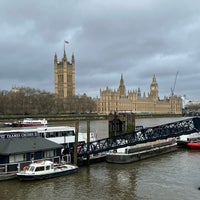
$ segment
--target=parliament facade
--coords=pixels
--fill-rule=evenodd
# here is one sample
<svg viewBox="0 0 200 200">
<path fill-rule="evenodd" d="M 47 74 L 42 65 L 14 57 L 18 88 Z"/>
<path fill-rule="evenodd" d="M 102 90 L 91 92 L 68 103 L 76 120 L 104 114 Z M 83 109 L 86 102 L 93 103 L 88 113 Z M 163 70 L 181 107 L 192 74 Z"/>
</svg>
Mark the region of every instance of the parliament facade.
<svg viewBox="0 0 200 200">
<path fill-rule="evenodd" d="M 104 91 L 100 89 L 100 98 L 96 99 L 97 109 L 97 113 L 108 114 L 115 112 L 123 112 L 154 114 L 182 114 L 182 98 L 179 96 L 173 95 L 165 99 L 161 100 L 158 95 L 158 85 L 155 74 L 152 79 L 152 83 L 150 85 L 150 90 L 147 96 L 144 93 L 142 96 L 139 88 L 137 91 L 130 91 L 126 92 L 126 88 L 124 82 L 123 75 L 121 75 L 120 83 L 118 89 L 112 90 L 107 87 Z M 58 61 L 56 53 L 54 57 L 54 62 L 55 92 L 56 96 L 62 98 L 75 96 L 75 58 L 73 53 L 70 61 L 72 62 L 68 61 L 66 53 L 64 48 L 64 53 L 61 61 Z"/>
<path fill-rule="evenodd" d="M 182 114 L 182 98 L 179 96 L 173 95 L 169 97 L 162 100 L 159 99 L 159 94 L 158 96 L 159 91 L 158 84 L 156 80 L 156 76 L 154 75 L 152 79 L 152 83 L 150 85 L 150 91 L 147 96 L 145 94 L 141 96 L 141 92 L 139 88 L 137 91 L 130 91 L 126 92 L 126 88 L 124 82 L 123 75 L 121 75 L 121 79 L 120 81 L 119 88 L 114 90 L 108 88 L 108 87 L 104 90 L 100 90 L 100 97 L 98 101 L 98 113 L 107 114 L 116 112 L 121 113 L 135 113 L 158 114 Z"/>
</svg>

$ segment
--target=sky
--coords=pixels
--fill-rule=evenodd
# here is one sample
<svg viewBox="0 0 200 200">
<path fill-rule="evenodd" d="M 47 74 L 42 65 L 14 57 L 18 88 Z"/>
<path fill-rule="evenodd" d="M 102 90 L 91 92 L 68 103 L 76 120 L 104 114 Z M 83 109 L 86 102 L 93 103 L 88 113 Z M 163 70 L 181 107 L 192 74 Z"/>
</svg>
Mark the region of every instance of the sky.
<svg viewBox="0 0 200 200">
<path fill-rule="evenodd" d="M 200 93 L 199 89 L 200 79 L 200 0 L 138 0 L 58 0 L 14 0 L 0 0 L 0 90 L 11 90 L 12 86 L 21 87 L 29 87 L 54 93 L 54 55 L 57 54 L 58 60 L 62 60 L 64 48 L 64 39 L 70 43 L 65 45 L 68 61 L 74 52 L 76 65 L 76 94 L 86 94 L 92 97 L 100 97 L 100 89 L 105 90 L 107 86 L 111 89 L 118 89 L 122 73 L 127 92 L 140 88 L 142 94 L 149 92 L 153 76 L 155 73 L 159 88 L 159 96 L 161 99 L 172 94 L 170 89 L 174 90 L 174 94 L 180 96 L 186 95 L 187 98 L 194 101 L 200 101 Z"/>
</svg>

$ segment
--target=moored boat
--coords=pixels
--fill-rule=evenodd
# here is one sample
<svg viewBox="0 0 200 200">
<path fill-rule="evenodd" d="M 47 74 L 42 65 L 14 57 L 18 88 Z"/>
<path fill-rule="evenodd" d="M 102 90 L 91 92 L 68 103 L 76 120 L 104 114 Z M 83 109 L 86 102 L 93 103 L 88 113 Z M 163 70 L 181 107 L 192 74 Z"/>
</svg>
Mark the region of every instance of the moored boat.
<svg viewBox="0 0 200 200">
<path fill-rule="evenodd" d="M 29 165 L 30 166 L 26 166 L 22 169 L 24 170 L 17 173 L 17 177 L 22 181 L 27 181 L 36 180 L 47 179 L 62 176 L 72 174 L 77 172 L 78 171 L 78 167 L 74 165 L 68 164 L 56 164 L 51 161 L 47 160 L 39 162 L 34 162 Z"/>
<path fill-rule="evenodd" d="M 25 118 L 24 120 L 20 121 L 19 122 L 19 126 L 23 127 L 32 126 L 46 126 L 48 124 L 46 119 L 39 119 L 37 120 L 29 118 Z"/>
<path fill-rule="evenodd" d="M 106 157 L 106 161 L 112 163 L 116 163 L 120 164 L 129 163 L 141 160 L 155 156 L 161 155 L 167 153 L 178 150 L 177 149 L 177 144 L 175 140 L 170 138 L 171 139 L 152 141 L 154 142 L 149 142 L 142 144 L 138 144 L 133 146 L 129 146 L 122 148 L 116 149 L 115 151 L 107 153 Z"/>
<path fill-rule="evenodd" d="M 193 141 L 198 141 L 200 138 L 200 133 L 198 132 L 193 133 L 188 135 L 181 135 L 181 136 L 177 138 L 177 143 L 178 147 L 188 148 L 188 145 L 187 144 L 192 141 L 195 142 Z"/>
<path fill-rule="evenodd" d="M 40 126 L 47 126 L 48 124 L 47 120 L 45 119 L 39 119 L 25 118 L 25 119 L 17 121 L 11 122 L 13 123 L 9 122 L 4 123 L 4 127 L 25 127 Z"/>
<path fill-rule="evenodd" d="M 195 149 L 198 150 L 199 149 L 200 151 L 200 141 L 192 141 L 187 143 L 187 147 L 191 149 Z"/>
</svg>

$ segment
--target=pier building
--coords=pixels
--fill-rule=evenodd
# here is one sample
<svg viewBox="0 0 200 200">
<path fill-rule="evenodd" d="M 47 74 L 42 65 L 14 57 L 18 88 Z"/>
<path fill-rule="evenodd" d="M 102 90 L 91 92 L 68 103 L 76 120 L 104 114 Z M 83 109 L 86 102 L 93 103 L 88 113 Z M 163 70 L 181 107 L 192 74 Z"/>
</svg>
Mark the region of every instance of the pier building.
<svg viewBox="0 0 200 200">
<path fill-rule="evenodd" d="M 150 90 L 147 96 L 144 94 L 142 97 L 140 88 L 137 90 L 130 91 L 126 92 L 126 87 L 124 83 L 123 75 L 121 75 L 120 83 L 118 89 L 113 90 L 107 87 L 105 90 L 100 89 L 100 97 L 98 100 L 98 112 L 103 114 L 107 114 L 116 112 L 127 113 L 136 113 L 159 114 L 182 114 L 182 100 L 181 96 L 174 95 L 174 94 L 166 98 L 161 100 L 159 97 L 159 87 L 155 75 L 153 76 L 152 81 L 150 85 Z"/>
<path fill-rule="evenodd" d="M 55 143 L 55 142 L 47 140 L 47 139 L 40 136 L 39 135 L 35 129 L 17 129 L 1 130 L 0 133 L 0 164 L 11 163 L 21 162 L 26 161 L 30 161 L 33 159 L 35 160 L 48 158 L 52 157 L 61 156 L 61 150 L 63 147 L 63 145 Z"/>
</svg>

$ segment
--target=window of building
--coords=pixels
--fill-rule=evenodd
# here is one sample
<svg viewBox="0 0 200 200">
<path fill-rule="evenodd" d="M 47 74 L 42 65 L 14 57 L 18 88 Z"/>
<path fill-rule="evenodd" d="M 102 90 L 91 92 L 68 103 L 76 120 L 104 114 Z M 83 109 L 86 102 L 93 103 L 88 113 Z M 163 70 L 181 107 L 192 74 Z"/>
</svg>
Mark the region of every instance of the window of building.
<svg viewBox="0 0 200 200">
<path fill-rule="evenodd" d="M 26 156 L 25 154 L 16 154 L 14 155 L 10 155 L 9 158 L 9 163 L 11 163 L 23 161 L 25 160 Z"/>
<path fill-rule="evenodd" d="M 46 158 L 51 157 L 55 156 L 54 155 L 54 151 L 52 150 L 48 150 L 50 151 L 45 151 L 45 156 Z"/>
</svg>

